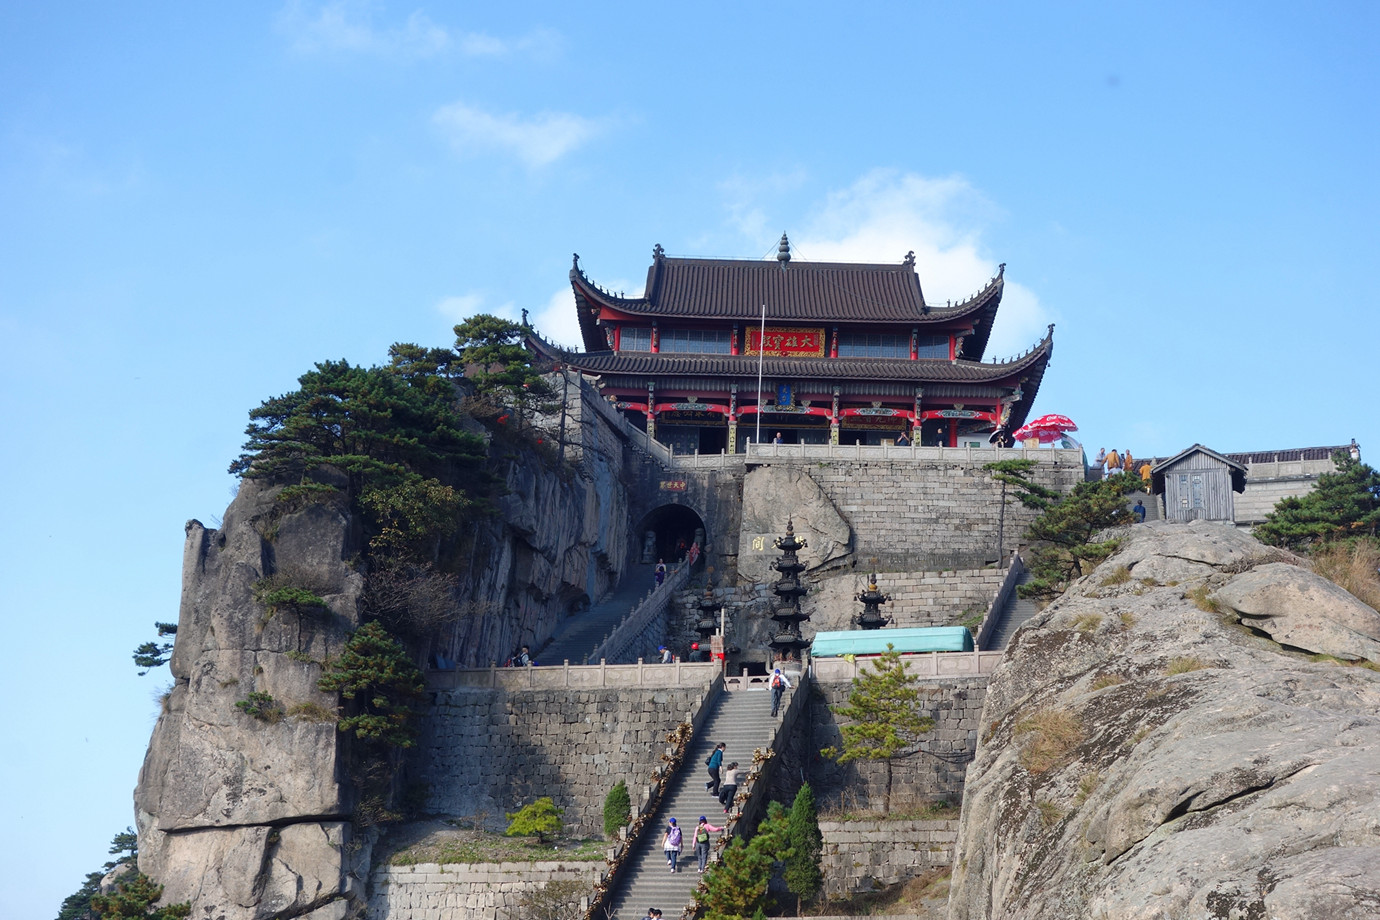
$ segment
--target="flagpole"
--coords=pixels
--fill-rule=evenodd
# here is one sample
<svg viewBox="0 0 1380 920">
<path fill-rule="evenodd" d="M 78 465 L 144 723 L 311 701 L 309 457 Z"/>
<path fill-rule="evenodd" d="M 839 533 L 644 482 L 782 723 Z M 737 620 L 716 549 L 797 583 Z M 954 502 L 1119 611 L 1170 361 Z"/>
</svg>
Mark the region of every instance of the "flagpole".
<svg viewBox="0 0 1380 920">
<path fill-rule="evenodd" d="M 765 344 L 765 301 L 761 308 L 761 322 L 759 336 L 759 370 L 757 386 L 757 411 L 755 443 L 760 447 L 761 439 L 761 425 L 762 405 L 761 398 Z"/>
</svg>

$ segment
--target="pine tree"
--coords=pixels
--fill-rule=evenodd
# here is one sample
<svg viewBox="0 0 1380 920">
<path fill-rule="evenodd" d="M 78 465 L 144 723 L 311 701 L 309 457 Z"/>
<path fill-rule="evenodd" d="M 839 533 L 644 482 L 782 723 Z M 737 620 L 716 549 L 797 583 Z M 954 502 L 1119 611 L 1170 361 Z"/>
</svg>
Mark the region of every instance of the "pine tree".
<svg viewBox="0 0 1380 920">
<path fill-rule="evenodd" d="M 1297 551 L 1305 551 L 1320 544 L 1361 536 L 1375 537 L 1380 528 L 1380 472 L 1354 458 L 1344 450 L 1333 454 L 1336 472 L 1319 475 L 1314 490 L 1302 496 L 1285 498 L 1278 503 L 1263 523 L 1254 528 L 1254 535 L 1263 542 Z"/>
<path fill-rule="evenodd" d="M 1059 493 L 1031 480 L 1030 473 L 1037 466 L 1036 461 L 1024 458 L 1018 458 L 986 464 L 982 468 L 991 474 L 994 480 L 1001 483 L 1001 502 L 999 517 L 997 556 L 1002 559 L 1005 555 L 1005 507 L 1014 500 L 1026 507 L 1042 511 L 1046 510 L 1060 498 Z M 1008 498 L 1008 490 L 1014 491 Z"/>
<path fill-rule="evenodd" d="M 522 344 L 524 330 L 522 325 L 488 314 L 478 314 L 455 326 L 456 346 L 460 362 L 465 365 L 467 378 L 472 382 L 478 395 L 528 405 L 550 395 L 550 389 L 531 363 L 531 356 Z"/>
<path fill-rule="evenodd" d="M 840 727 L 843 746 L 823 748 L 821 754 L 842 764 L 855 760 L 879 761 L 885 765 L 886 784 L 883 807 L 889 812 L 892 778 L 891 759 L 914 753 L 916 745 L 922 736 L 933 728 L 935 720 L 924 714 L 925 702 L 921 695 L 917 678 L 907 670 L 900 654 L 889 642 L 886 651 L 875 658 L 854 678 L 848 704 L 831 708 L 834 713 L 846 720 Z"/>
<path fill-rule="evenodd" d="M 543 842 L 560 832 L 563 809 L 558 808 L 551 797 L 542 797 L 513 813 L 505 813 L 511 824 L 504 833 L 508 836 L 535 836 Z"/>
<path fill-rule="evenodd" d="M 771 874 L 776 862 L 789 858 L 790 852 L 787 814 L 779 802 L 769 802 L 767 814 L 751 840 L 745 843 L 736 838 L 725 851 L 722 859 L 705 877 L 705 893 L 699 898 L 706 911 L 705 920 L 743 920 L 764 907 Z"/>
<path fill-rule="evenodd" d="M 184 920 L 190 913 L 190 903 L 186 902 L 158 907 L 152 906 L 162 895 L 164 888 L 139 871 L 121 878 L 110 895 L 94 895 L 91 899 L 91 908 L 103 920 Z"/>
<path fill-rule="evenodd" d="M 820 863 L 822 848 L 822 835 L 819 828 L 816 804 L 813 791 L 809 783 L 803 783 L 793 800 L 788 819 L 788 839 L 790 854 L 786 859 L 784 875 L 788 889 L 797 896 L 797 914 L 801 913 L 801 899 L 813 898 L 823 884 Z"/>
<path fill-rule="evenodd" d="M 376 620 L 360 627 L 347 641 L 341 656 L 330 663 L 317 688 L 327 692 L 339 691 L 345 700 L 359 700 L 357 711 L 339 720 L 338 726 L 341 731 L 352 731 L 359 739 L 399 747 L 412 747 L 415 743 L 415 703 L 424 694 L 425 686 L 421 673 L 398 641 Z"/>
<path fill-rule="evenodd" d="M 1141 489 L 1141 480 L 1134 476 L 1114 475 L 1104 480 L 1078 483 L 1069 495 L 1050 507 L 1030 525 L 1026 536 L 1034 543 L 1028 555 L 1032 580 L 1018 589 L 1022 597 L 1056 595 L 1070 581 L 1092 570 L 1115 550 L 1118 542 L 1111 540 L 1094 543 L 1093 538 L 1106 529 L 1131 523 L 1135 517 L 1126 505 L 1125 495 Z"/>
</svg>

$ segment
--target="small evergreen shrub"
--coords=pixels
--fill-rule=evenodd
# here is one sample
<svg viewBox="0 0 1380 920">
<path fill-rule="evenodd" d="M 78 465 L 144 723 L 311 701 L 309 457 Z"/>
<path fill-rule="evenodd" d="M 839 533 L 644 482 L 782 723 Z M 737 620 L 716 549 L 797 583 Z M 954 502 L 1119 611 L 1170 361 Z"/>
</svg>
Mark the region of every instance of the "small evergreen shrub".
<svg viewBox="0 0 1380 920">
<path fill-rule="evenodd" d="M 247 698 L 236 702 L 235 706 L 248 715 L 265 722 L 272 724 L 281 721 L 284 715 L 284 711 L 281 705 L 268 693 L 259 691 L 250 692 Z"/>
<path fill-rule="evenodd" d="M 605 799 L 603 810 L 603 825 L 605 836 L 613 840 L 618 834 L 620 829 L 628 824 L 630 820 L 631 802 L 629 792 L 625 781 L 619 780 L 610 790 Z"/>
<path fill-rule="evenodd" d="M 505 813 L 510 822 L 505 834 L 509 836 L 535 837 L 543 843 L 560 832 L 563 809 L 558 808 L 551 797 L 542 797 L 513 813 Z"/>
</svg>

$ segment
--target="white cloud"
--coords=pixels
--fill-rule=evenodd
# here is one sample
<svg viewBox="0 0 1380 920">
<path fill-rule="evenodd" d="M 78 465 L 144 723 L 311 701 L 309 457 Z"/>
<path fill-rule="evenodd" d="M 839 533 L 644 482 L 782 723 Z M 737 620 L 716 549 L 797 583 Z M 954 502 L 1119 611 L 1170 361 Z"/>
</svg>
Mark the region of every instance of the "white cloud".
<svg viewBox="0 0 1380 920">
<path fill-rule="evenodd" d="M 962 300 L 979 290 L 996 273 L 999 260 L 987 253 L 981 239 L 981 228 L 996 210 L 962 177 L 933 178 L 880 170 L 869 173 L 847 188 L 829 194 L 792 241 L 797 258 L 816 261 L 899 262 L 913 249 L 926 301 L 933 305 Z M 1052 317 L 1033 290 L 1008 280 L 985 358 L 998 359 L 1024 351 L 1040 339 Z"/>
<path fill-rule="evenodd" d="M 350 53 L 422 58 L 455 50 L 469 57 L 502 57 L 517 53 L 529 53 L 539 56 L 552 56 L 560 47 L 559 36 L 548 30 L 538 30 L 516 39 L 504 39 L 484 34 L 450 29 L 434 21 L 422 10 L 413 11 L 399 26 L 376 23 L 378 5 L 368 0 L 334 0 L 324 3 L 291 0 L 278 14 L 278 28 L 298 53 Z"/>
<path fill-rule="evenodd" d="M 437 109 L 432 122 L 445 131 L 455 149 L 465 155 L 485 150 L 498 150 L 513 153 L 529 167 L 541 167 L 551 163 L 580 146 L 600 132 L 603 126 L 600 122 L 567 113 L 544 112 L 527 118 L 514 114 L 495 115 L 460 102 Z"/>
<path fill-rule="evenodd" d="M 530 321 L 539 334 L 549 341 L 571 349 L 578 348 L 583 349 L 583 341 L 575 308 L 573 290 L 567 285 L 554 293 L 544 306 L 532 311 Z"/>
</svg>

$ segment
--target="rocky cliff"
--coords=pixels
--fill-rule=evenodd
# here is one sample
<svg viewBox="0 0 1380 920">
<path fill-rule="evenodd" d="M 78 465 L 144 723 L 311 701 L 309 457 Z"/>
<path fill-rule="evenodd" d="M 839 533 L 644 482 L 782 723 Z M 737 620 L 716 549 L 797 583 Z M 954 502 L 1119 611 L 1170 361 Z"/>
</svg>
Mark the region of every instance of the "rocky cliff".
<svg viewBox="0 0 1380 920">
<path fill-rule="evenodd" d="M 1020 631 L 988 690 L 979 750 L 969 770 L 950 899 L 950 920 L 1066 918 L 1360 918 L 1380 916 L 1380 672 L 1336 659 L 1374 659 L 1380 614 L 1309 571 L 1298 561 L 1220 525 L 1150 524 L 1129 529 L 1120 550 Z"/>
<path fill-rule="evenodd" d="M 278 490 L 246 479 L 217 531 L 191 520 L 187 525 L 181 605 L 171 670 L 175 682 L 157 722 L 135 793 L 142 870 L 165 885 L 165 901 L 192 901 L 193 915 L 207 920 L 278 917 L 343 918 L 360 914 L 370 857 L 372 804 L 356 802 L 348 774 L 351 745 L 335 728 L 336 695 L 317 690 L 323 661 L 338 655 L 349 634 L 361 621 L 365 583 L 358 567 L 358 529 L 345 507 L 327 502 L 292 509 L 276 501 Z M 464 535 L 469 551 L 452 606 L 466 614 L 423 641 L 417 654 L 431 652 L 467 664 L 504 658 L 520 641 L 537 645 L 568 612 L 615 581 L 626 558 L 627 498 L 617 483 L 623 455 L 616 442 L 590 452 L 577 473 L 518 455 L 499 458 L 494 467 L 506 484 L 494 516 L 475 521 Z M 327 609 L 271 611 L 255 600 L 255 586 L 274 574 L 323 597 Z M 274 703 L 261 719 L 238 704 L 265 693 Z M 608 432 L 590 431 L 596 445 Z"/>
</svg>

